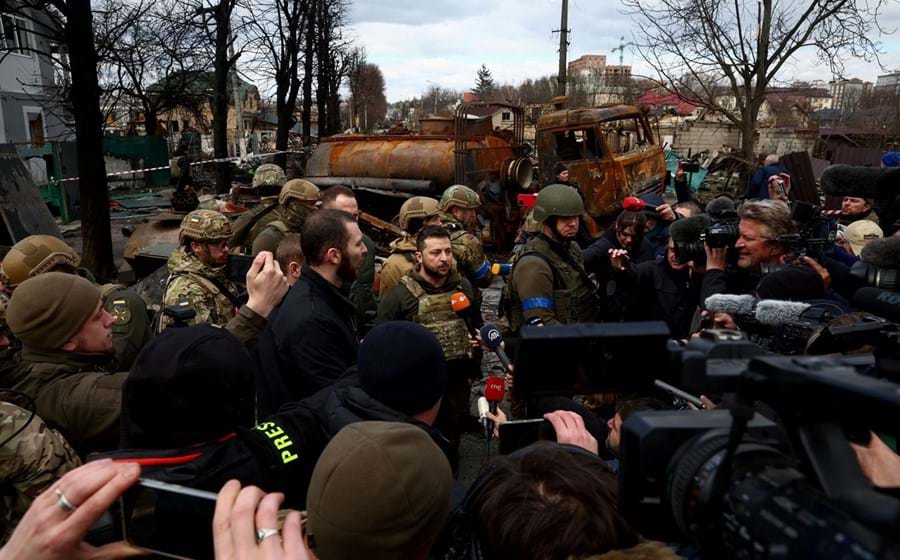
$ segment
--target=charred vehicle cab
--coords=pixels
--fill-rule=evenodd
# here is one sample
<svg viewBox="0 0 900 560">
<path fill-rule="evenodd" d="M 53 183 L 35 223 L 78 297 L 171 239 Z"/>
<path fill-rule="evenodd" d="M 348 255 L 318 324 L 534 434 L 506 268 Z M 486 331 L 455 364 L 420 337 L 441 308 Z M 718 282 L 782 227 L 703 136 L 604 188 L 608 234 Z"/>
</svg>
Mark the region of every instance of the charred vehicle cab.
<svg viewBox="0 0 900 560">
<path fill-rule="evenodd" d="M 666 168 L 663 150 L 655 142 L 645 114 L 637 107 L 616 104 L 589 108 L 559 109 L 539 116 L 537 127 L 537 143 L 540 174 L 545 185 L 555 181 L 554 167 L 560 162 L 569 169 L 569 180 L 577 185 L 583 194 L 587 213 L 601 224 L 607 222 L 620 210 L 623 198 L 652 192 L 659 193 L 663 192 Z"/>
</svg>

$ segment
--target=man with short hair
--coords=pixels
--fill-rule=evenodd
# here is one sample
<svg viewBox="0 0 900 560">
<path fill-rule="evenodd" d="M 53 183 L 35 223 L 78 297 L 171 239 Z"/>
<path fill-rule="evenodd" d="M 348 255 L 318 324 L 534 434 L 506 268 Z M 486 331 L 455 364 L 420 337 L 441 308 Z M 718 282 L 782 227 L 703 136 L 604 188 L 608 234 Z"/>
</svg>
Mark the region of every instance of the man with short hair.
<svg viewBox="0 0 900 560">
<path fill-rule="evenodd" d="M 299 234 L 289 234 L 279 242 L 275 257 L 290 286 L 294 285 L 300 276 L 303 262 L 303 256 L 301 244 L 301 240 Z"/>
<path fill-rule="evenodd" d="M 491 284 L 493 277 L 490 263 L 487 261 L 480 238 L 468 230 L 477 224 L 477 210 L 480 205 L 480 198 L 476 192 L 464 185 L 452 185 L 443 194 L 440 201 L 441 215 L 441 222 L 450 233 L 454 257 L 459 271 L 477 287 L 486 288 Z"/>
<path fill-rule="evenodd" d="M 261 415 L 273 413 L 285 402 L 297 401 L 335 383 L 356 360 L 358 342 L 356 308 L 349 298 L 349 290 L 367 254 L 362 233 L 352 215 L 339 210 L 323 209 L 312 214 L 305 222 L 301 236 L 301 245 L 305 260 L 300 277 L 288 293 L 278 310 L 274 313 L 260 338 L 258 356 L 261 368 L 257 381 L 259 409 Z"/>
<path fill-rule="evenodd" d="M 433 225 L 442 226 L 438 201 L 432 198 L 423 196 L 410 197 L 400 208 L 398 224 L 403 231 L 403 235 L 391 242 L 390 247 L 391 253 L 382 265 L 380 276 L 379 298 L 384 296 L 390 289 L 398 284 L 401 277 L 415 266 L 416 242 L 416 236 L 424 227 Z"/>
<path fill-rule="evenodd" d="M 873 222 L 878 226 L 879 220 L 873 208 L 874 204 L 873 199 L 846 196 L 842 199 L 841 214 L 838 222 L 843 225 L 849 225 L 856 221 L 865 220 Z"/>
<path fill-rule="evenodd" d="M 769 198 L 769 182 L 770 178 L 787 172 L 785 168 L 779 163 L 779 157 L 774 154 L 769 154 L 765 159 L 764 164 L 757 169 L 750 182 L 746 196 L 747 200 L 765 200 Z"/>
<path fill-rule="evenodd" d="M 470 417 L 469 406 L 472 382 L 480 376 L 480 360 L 473 355 L 473 342 L 467 331 L 465 320 L 453 311 L 453 295 L 462 291 L 471 302 L 475 297 L 470 283 L 452 268 L 453 258 L 449 232 L 438 226 L 425 226 L 417 237 L 416 266 L 400 279 L 400 283 L 384 295 L 378 309 L 378 323 L 397 320 L 413 321 L 424 326 L 435 335 L 441 344 L 448 364 L 448 386 L 436 425 L 450 441 L 450 462 L 455 473 L 458 469 L 460 440 L 466 421 Z M 478 327 L 481 323 L 480 313 L 472 313 L 472 324 Z"/>
<path fill-rule="evenodd" d="M 610 451 L 614 456 L 619 457 L 620 449 L 621 428 L 624 421 L 633 414 L 640 411 L 653 410 L 671 410 L 672 406 L 657 398 L 651 397 L 639 397 L 621 401 L 617 403 L 615 415 L 606 422 L 609 430 L 605 444 L 608 451 Z"/>
<path fill-rule="evenodd" d="M 740 222 L 739 227 L 740 234 L 733 248 L 711 248 L 706 245 L 707 263 L 701 290 L 701 301 L 716 293 L 753 293 L 758 282 L 760 264 L 780 264 L 788 253 L 788 248 L 779 238 L 795 232 L 795 225 L 791 218 L 791 211 L 785 202 L 773 200 L 746 201 L 739 209 Z M 737 272 L 727 272 L 727 253 L 732 249 L 737 255 Z"/>
<path fill-rule="evenodd" d="M 7 320 L 12 333 L 22 344 L 19 363 L 0 380 L 0 385 L 25 393 L 34 400 L 36 413 L 51 427 L 59 430 L 70 444 L 81 453 L 112 448 L 118 443 L 121 391 L 127 372 L 114 373 L 112 325 L 115 319 L 102 308 L 100 288 L 78 275 L 49 272 L 27 280 L 18 286 L 7 306 Z"/>
<path fill-rule="evenodd" d="M 365 334 L 373 322 L 377 309 L 377 304 L 374 289 L 376 248 L 372 239 L 363 233 L 363 241 L 367 251 L 366 256 L 357 273 L 357 277 L 350 288 L 350 297 L 357 309 L 357 318 L 360 334 Z M 340 185 L 336 185 L 324 190 L 321 194 L 322 208 L 340 210 L 349 213 L 358 222 L 360 214 L 358 203 L 353 191 L 347 187 Z"/>
</svg>

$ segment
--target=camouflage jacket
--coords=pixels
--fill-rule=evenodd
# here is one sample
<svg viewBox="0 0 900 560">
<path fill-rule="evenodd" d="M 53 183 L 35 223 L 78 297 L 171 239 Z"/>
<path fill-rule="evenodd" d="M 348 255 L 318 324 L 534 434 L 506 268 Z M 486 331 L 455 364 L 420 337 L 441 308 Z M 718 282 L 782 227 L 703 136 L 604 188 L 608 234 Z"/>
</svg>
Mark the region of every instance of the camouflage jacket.
<svg viewBox="0 0 900 560">
<path fill-rule="evenodd" d="M 38 351 L 27 347 L 22 349 L 18 363 L 0 378 L 0 387 L 10 388 L 24 393 L 34 399 L 37 413 L 49 426 L 60 431 L 69 443 L 81 452 L 110 449 L 118 443 L 123 383 L 128 374 L 124 372 L 111 373 L 112 356 L 63 352 Z M 24 406 L 22 402 L 10 396 L 11 401 Z"/>
<path fill-rule="evenodd" d="M 486 288 L 491 284 L 493 277 L 490 264 L 486 259 L 481 242 L 478 237 L 466 230 L 463 224 L 458 221 L 450 214 L 442 213 L 441 218 L 445 228 L 450 232 L 453 256 L 459 271 L 475 285 L 482 288 Z"/>
<path fill-rule="evenodd" d="M 290 233 L 299 233 L 309 212 L 300 213 L 292 211 L 280 204 L 259 220 L 250 231 L 247 241 L 251 249 L 250 254 L 255 255 L 262 251 L 276 252 L 278 245 L 283 238 Z"/>
<path fill-rule="evenodd" d="M 379 292 L 380 297 L 384 297 L 392 287 L 396 286 L 399 282 L 401 277 L 414 267 L 415 262 L 416 242 L 415 238 L 411 236 L 406 235 L 393 241 L 390 244 L 391 253 L 382 265 L 380 273 Z"/>
<path fill-rule="evenodd" d="M 236 309 L 240 307 L 237 297 L 239 290 L 224 276 L 225 268 L 206 265 L 182 246 L 171 255 L 168 262 L 169 278 L 162 302 L 162 309 L 172 306 L 184 306 L 192 308 L 197 314 L 189 324 L 212 324 L 224 327 L 235 315 Z M 172 319 L 161 315 L 159 332 L 173 324 Z"/>
<path fill-rule="evenodd" d="M 81 462 L 77 454 L 60 434 L 46 425 L 41 418 L 29 411 L 7 402 L 0 402 L 0 442 L 5 442 L 0 449 L 0 480 L 3 488 L 0 494 L 0 546 L 8 540 L 14 529 L 35 498 L 63 475 L 79 466 Z"/>
<path fill-rule="evenodd" d="M 152 336 L 151 320 L 145 302 L 134 290 L 118 284 L 108 284 L 101 286 L 103 308 L 114 317 L 115 321 L 112 326 L 114 346 L 118 369 L 129 370 L 139 352 Z"/>
</svg>

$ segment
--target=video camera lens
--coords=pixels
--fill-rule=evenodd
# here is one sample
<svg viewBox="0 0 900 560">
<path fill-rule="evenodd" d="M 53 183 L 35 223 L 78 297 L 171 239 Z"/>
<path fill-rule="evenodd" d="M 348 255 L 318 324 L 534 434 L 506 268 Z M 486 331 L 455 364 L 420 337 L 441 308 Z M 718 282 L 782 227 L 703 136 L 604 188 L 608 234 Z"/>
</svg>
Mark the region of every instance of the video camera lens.
<svg viewBox="0 0 900 560">
<path fill-rule="evenodd" d="M 740 234 L 738 224 L 730 221 L 716 222 L 710 225 L 705 231 L 703 235 L 703 239 L 707 245 L 712 248 L 726 248 L 734 246 Z"/>
<path fill-rule="evenodd" d="M 898 291 L 898 269 L 883 269 L 862 261 L 858 261 L 851 266 L 851 275 L 866 282 L 870 286 L 892 291 Z"/>
<path fill-rule="evenodd" d="M 702 264 L 706 262 L 706 253 L 704 244 L 702 240 L 696 240 L 692 241 L 674 241 L 674 254 L 677 261 L 683 264 L 693 261 L 698 264 Z"/>
</svg>

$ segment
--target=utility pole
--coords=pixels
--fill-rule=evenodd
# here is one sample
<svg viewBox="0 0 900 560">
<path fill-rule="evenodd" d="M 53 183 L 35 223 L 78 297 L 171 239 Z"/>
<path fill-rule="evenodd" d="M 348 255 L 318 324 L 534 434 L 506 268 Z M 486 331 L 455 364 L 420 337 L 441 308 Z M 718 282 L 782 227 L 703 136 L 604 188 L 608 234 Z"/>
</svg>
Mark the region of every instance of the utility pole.
<svg viewBox="0 0 900 560">
<path fill-rule="evenodd" d="M 559 58 L 559 66 L 557 82 L 558 82 L 559 95 L 566 95 L 567 71 L 567 62 L 568 30 L 567 24 L 568 14 L 568 0 L 562 0 L 561 25 L 558 31 L 560 35 Z"/>
</svg>

